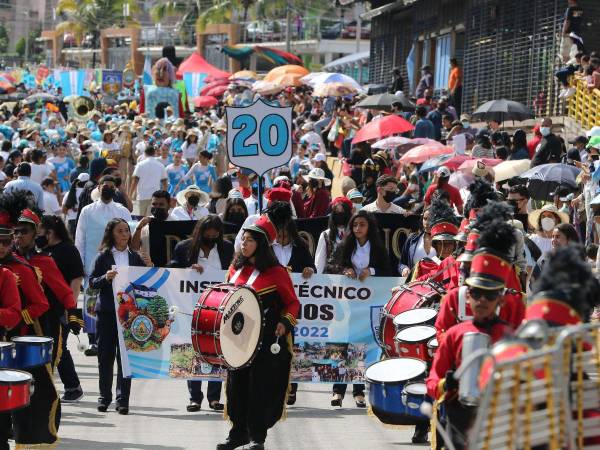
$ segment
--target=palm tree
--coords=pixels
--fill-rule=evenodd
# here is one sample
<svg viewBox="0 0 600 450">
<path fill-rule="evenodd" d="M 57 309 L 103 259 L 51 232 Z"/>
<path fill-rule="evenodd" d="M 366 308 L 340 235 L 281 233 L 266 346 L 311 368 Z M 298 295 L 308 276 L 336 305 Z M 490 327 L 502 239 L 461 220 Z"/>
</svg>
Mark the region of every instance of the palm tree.
<svg viewBox="0 0 600 450">
<path fill-rule="evenodd" d="M 129 15 L 126 18 L 124 12 L 128 10 L 129 14 L 134 13 L 138 10 L 137 2 L 133 0 L 59 0 L 56 7 L 56 13 L 65 19 L 56 26 L 56 31 L 60 33 L 72 33 L 77 43 L 81 45 L 86 38 L 91 36 L 92 49 L 96 49 L 98 45 L 101 32 L 101 30 L 121 25 L 126 26 L 139 26 L 138 22 Z M 93 52 L 92 61 L 92 67 L 95 68 L 96 60 L 96 52 Z"/>
</svg>

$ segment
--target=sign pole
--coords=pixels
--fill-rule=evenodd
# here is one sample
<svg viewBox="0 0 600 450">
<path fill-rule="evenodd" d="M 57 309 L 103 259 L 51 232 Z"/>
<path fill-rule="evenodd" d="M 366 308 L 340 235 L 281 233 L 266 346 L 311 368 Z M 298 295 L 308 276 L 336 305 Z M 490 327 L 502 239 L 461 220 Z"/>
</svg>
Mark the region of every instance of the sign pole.
<svg viewBox="0 0 600 450">
<path fill-rule="evenodd" d="M 264 190 L 263 183 L 263 176 L 259 176 L 258 179 L 258 215 L 262 214 L 263 208 L 263 188 Z"/>
</svg>

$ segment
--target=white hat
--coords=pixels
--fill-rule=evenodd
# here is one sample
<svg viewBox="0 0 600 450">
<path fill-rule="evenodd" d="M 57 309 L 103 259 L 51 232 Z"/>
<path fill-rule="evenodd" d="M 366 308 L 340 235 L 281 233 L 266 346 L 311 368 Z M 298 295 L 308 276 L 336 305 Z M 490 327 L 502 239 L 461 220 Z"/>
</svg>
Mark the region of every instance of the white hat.
<svg viewBox="0 0 600 450">
<path fill-rule="evenodd" d="M 588 138 L 596 136 L 600 136 L 600 126 L 595 126 L 591 128 L 586 134 Z"/>
<path fill-rule="evenodd" d="M 289 183 L 291 181 L 289 177 L 284 175 L 279 175 L 281 176 L 277 176 L 273 181 L 273 184 L 274 186 L 279 184 L 280 182 L 284 182 L 284 181 Z"/>
<path fill-rule="evenodd" d="M 360 199 L 364 199 L 364 197 L 363 195 L 358 189 L 354 188 L 347 192 L 346 197 L 352 201 Z"/>
<path fill-rule="evenodd" d="M 228 193 L 227 198 L 230 199 L 243 199 L 243 196 L 241 192 L 237 189 L 231 189 Z"/>
<path fill-rule="evenodd" d="M 449 169 L 447 167 L 443 166 L 442 166 L 438 168 L 436 172 L 437 176 L 441 178 L 449 178 L 451 174 Z"/>
<path fill-rule="evenodd" d="M 198 206 L 204 206 L 209 203 L 210 199 L 209 195 L 202 190 L 196 185 L 190 185 L 184 190 L 179 192 L 176 196 L 177 203 L 181 206 L 185 206 L 187 202 L 187 198 L 188 194 L 193 194 L 199 196 L 200 198 Z"/>
<path fill-rule="evenodd" d="M 307 122 L 303 124 L 301 128 L 302 131 L 310 131 L 314 129 L 314 124 L 311 122 Z"/>
<path fill-rule="evenodd" d="M 326 161 L 327 159 L 326 155 L 322 153 L 318 153 L 314 158 L 312 158 L 313 161 L 318 162 Z"/>
<path fill-rule="evenodd" d="M 90 177 L 89 173 L 88 173 L 83 172 L 78 175 L 77 180 L 81 182 L 85 182 L 89 181 Z"/>
<path fill-rule="evenodd" d="M 329 186 L 331 184 L 331 180 L 325 176 L 325 175 L 324 171 L 320 168 L 314 168 L 310 170 L 310 171 L 307 175 L 303 176 L 304 179 L 308 181 L 310 179 L 314 179 L 321 180 L 323 181 L 325 186 Z"/>
<path fill-rule="evenodd" d="M 488 169 L 486 165 L 483 161 L 476 161 L 476 163 L 473 167 L 472 170 L 472 174 L 476 177 L 485 177 L 488 173 Z"/>
<path fill-rule="evenodd" d="M 539 219 L 542 213 L 547 212 L 553 213 L 562 223 L 569 223 L 569 215 L 563 212 L 558 210 L 554 204 L 546 204 L 541 208 L 533 211 L 528 214 L 528 220 L 529 224 L 533 229 L 538 230 L 539 228 Z"/>
</svg>

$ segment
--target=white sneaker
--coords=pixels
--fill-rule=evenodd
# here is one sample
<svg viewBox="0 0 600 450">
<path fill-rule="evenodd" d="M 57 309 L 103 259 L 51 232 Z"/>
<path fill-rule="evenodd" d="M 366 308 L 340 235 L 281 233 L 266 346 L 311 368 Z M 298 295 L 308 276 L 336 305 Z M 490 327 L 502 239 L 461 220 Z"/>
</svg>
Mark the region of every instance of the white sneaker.
<svg viewBox="0 0 600 450">
<path fill-rule="evenodd" d="M 569 87 L 566 91 L 564 98 L 566 99 L 570 98 L 575 95 L 576 91 L 576 88 L 572 87 Z"/>
</svg>

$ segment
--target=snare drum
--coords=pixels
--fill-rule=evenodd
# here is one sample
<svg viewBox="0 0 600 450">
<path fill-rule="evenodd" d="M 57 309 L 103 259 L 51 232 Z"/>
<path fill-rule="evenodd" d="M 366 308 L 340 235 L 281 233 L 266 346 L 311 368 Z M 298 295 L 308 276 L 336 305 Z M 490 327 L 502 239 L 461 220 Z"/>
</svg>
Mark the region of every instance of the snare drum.
<svg viewBox="0 0 600 450">
<path fill-rule="evenodd" d="M 393 323 L 396 329 L 400 330 L 406 327 L 417 325 L 434 325 L 438 312 L 438 311 L 432 308 L 417 308 L 400 313 L 393 319 Z"/>
<path fill-rule="evenodd" d="M 32 376 L 26 372 L 18 370 L 0 370 L 0 412 L 12 411 L 26 407 L 30 404 L 30 397 L 33 393 Z"/>
<path fill-rule="evenodd" d="M 403 393 L 406 386 L 413 382 L 424 378 L 426 371 L 426 363 L 422 360 L 411 358 L 390 358 L 373 364 L 366 369 L 365 378 L 369 386 L 369 401 L 374 414 L 383 424 L 402 425 L 413 425 L 428 420 L 417 416 L 412 409 L 403 403 Z"/>
<path fill-rule="evenodd" d="M 49 337 L 33 336 L 18 336 L 11 338 L 15 345 L 16 353 L 15 351 L 14 367 L 21 369 L 41 366 L 50 363 L 52 358 L 53 343 L 53 339 Z"/>
<path fill-rule="evenodd" d="M 191 337 L 194 349 L 199 355 L 201 361 L 213 365 L 220 365 L 232 369 L 238 369 L 249 365 L 256 355 L 261 346 L 264 324 L 262 308 L 254 290 L 246 286 L 235 286 L 231 284 L 219 284 L 206 289 L 202 294 L 195 307 L 192 320 Z"/>
<path fill-rule="evenodd" d="M 381 345 L 385 354 L 389 357 L 404 356 L 397 353 L 394 343 L 394 338 L 398 330 L 394 324 L 394 318 L 401 313 L 418 308 L 426 307 L 436 309 L 444 292 L 444 288 L 434 282 L 418 281 L 401 286 L 399 290 L 394 293 L 392 297 L 384 307 L 381 315 L 379 337 Z"/>
<path fill-rule="evenodd" d="M 428 341 L 427 346 L 428 352 L 432 360 L 433 360 L 435 354 L 439 346 L 439 344 L 437 338 L 433 338 Z"/>
<path fill-rule="evenodd" d="M 430 340 L 437 335 L 435 327 L 427 325 L 419 325 L 417 326 L 407 327 L 398 332 L 395 337 L 395 343 L 398 353 L 404 357 L 413 357 L 427 362 L 432 360 L 432 358 L 429 353 L 427 345 Z"/>
<path fill-rule="evenodd" d="M 15 344 L 12 342 L 0 342 L 0 368 L 14 368 L 14 361 L 16 352 L 15 348 Z"/>
<path fill-rule="evenodd" d="M 427 395 L 427 388 L 425 382 L 412 382 L 406 384 L 402 393 L 402 402 L 406 409 L 406 413 L 417 420 L 427 421 L 430 418 L 421 413 L 421 404 L 426 401 L 432 403 Z"/>
</svg>

